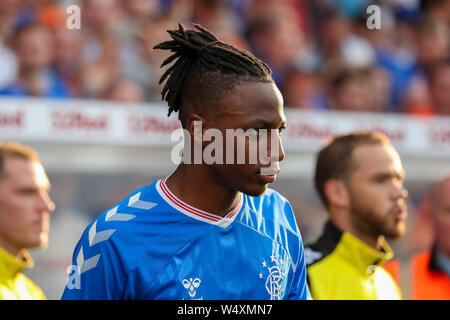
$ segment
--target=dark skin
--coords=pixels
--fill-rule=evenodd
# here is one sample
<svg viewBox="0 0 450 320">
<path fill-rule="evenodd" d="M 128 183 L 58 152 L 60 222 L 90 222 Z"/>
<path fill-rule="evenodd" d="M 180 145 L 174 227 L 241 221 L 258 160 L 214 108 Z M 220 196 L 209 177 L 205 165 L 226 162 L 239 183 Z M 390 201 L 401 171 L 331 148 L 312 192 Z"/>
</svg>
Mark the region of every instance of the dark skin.
<svg viewBox="0 0 450 320">
<path fill-rule="evenodd" d="M 267 179 L 260 174 L 261 168 L 267 167 L 271 164 L 262 164 L 259 160 L 258 164 L 249 164 L 247 160 L 245 164 L 187 164 L 181 163 L 175 171 L 167 180 L 167 186 L 179 199 L 201 210 L 223 217 L 237 206 L 242 192 L 257 197 L 266 191 L 268 185 Z M 281 133 L 286 124 L 286 118 L 283 111 L 283 99 L 277 87 L 272 83 L 250 82 L 242 82 L 231 90 L 219 103 L 218 113 L 206 119 L 202 117 L 201 112 L 190 114 L 187 118 L 187 127 L 193 138 L 194 128 L 194 121 L 202 121 L 202 129 L 216 128 L 221 131 L 225 140 L 225 129 L 268 129 L 274 129 Z M 278 152 L 271 154 L 269 143 L 267 154 L 272 163 L 272 168 L 279 168 L 279 162 L 283 160 L 285 156 L 280 140 Z M 245 147 L 247 151 L 249 147 L 247 142 Z M 191 146 L 194 141 L 191 137 Z M 205 147 L 209 142 L 204 142 Z M 235 154 L 237 148 L 235 144 Z"/>
</svg>

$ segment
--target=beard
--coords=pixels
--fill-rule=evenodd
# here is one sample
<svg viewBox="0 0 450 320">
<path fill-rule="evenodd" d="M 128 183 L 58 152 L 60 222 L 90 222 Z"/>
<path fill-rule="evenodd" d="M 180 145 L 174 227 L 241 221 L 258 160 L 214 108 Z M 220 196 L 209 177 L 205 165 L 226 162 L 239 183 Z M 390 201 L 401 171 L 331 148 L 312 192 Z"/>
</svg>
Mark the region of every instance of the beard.
<svg viewBox="0 0 450 320">
<path fill-rule="evenodd" d="M 372 235 L 374 238 L 383 235 L 387 239 L 395 240 L 403 236 L 406 230 L 406 225 L 404 220 L 397 220 L 395 217 L 395 211 L 398 210 L 398 206 L 394 205 L 382 212 L 378 209 L 372 208 L 374 207 L 363 202 L 360 197 L 351 195 L 351 219 L 354 227 L 361 232 Z"/>
</svg>

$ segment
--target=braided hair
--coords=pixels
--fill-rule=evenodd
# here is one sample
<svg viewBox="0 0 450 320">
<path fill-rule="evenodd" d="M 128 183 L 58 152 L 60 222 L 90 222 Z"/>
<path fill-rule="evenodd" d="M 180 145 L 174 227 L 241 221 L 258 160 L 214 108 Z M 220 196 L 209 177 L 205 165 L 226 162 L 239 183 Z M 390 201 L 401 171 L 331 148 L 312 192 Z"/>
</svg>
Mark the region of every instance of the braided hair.
<svg viewBox="0 0 450 320">
<path fill-rule="evenodd" d="M 265 82 L 273 82 L 270 67 L 249 52 L 218 40 L 211 32 L 199 25 L 193 24 L 196 30 L 186 30 L 180 22 L 178 30 L 167 30 L 172 40 L 160 43 L 153 48 L 156 49 L 169 50 L 174 53 L 162 63 L 161 68 L 174 62 L 163 74 L 160 79 L 159 84 L 165 83 L 161 93 L 163 101 L 167 101 L 169 107 L 168 116 L 173 112 L 179 112 L 179 119 L 183 121 L 183 113 L 189 112 L 185 108 L 188 101 L 195 106 L 207 106 L 204 111 L 208 114 L 214 111 L 212 107 L 227 91 L 232 89 L 242 81 Z"/>
</svg>

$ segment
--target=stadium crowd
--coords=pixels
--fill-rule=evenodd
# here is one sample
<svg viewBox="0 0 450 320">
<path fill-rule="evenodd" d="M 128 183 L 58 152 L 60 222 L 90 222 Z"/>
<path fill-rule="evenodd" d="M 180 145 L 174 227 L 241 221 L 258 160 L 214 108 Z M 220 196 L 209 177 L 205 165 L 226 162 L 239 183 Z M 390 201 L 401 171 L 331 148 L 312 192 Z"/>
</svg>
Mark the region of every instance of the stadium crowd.
<svg viewBox="0 0 450 320">
<path fill-rule="evenodd" d="M 222 40 L 251 51 L 270 65 L 275 80 L 283 92 L 286 107 L 309 109 L 321 109 L 384 112 L 399 112 L 419 115 L 450 114 L 450 0 L 386 0 L 382 1 L 360 0 L 343 1 L 333 0 L 189 0 L 1 0 L 0 5 L 0 95 L 101 99 L 129 102 L 145 102 L 160 101 L 160 89 L 157 83 L 161 75 L 160 65 L 167 54 L 152 48 L 164 38 L 166 30 L 173 28 L 180 22 L 185 24 L 198 23 L 208 28 Z M 74 3 L 81 8 L 80 29 L 69 29 L 66 23 L 72 13 L 65 10 Z M 380 10 L 380 29 L 369 29 L 367 22 L 372 13 L 367 11 L 368 5 L 376 4 Z"/>
</svg>

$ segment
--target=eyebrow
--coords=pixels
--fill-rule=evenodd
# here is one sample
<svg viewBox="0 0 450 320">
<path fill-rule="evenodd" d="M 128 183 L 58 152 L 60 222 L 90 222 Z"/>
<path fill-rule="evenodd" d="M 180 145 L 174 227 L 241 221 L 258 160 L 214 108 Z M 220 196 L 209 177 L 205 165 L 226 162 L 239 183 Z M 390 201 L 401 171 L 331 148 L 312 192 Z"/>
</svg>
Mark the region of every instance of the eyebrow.
<svg viewBox="0 0 450 320">
<path fill-rule="evenodd" d="M 261 127 L 270 129 L 273 128 L 278 128 L 280 127 L 285 128 L 286 126 L 287 121 L 286 119 L 282 119 L 281 121 L 276 123 L 276 122 L 267 121 L 262 119 L 256 119 L 258 120 L 254 120 L 249 123 L 248 126 L 253 127 Z"/>
<path fill-rule="evenodd" d="M 28 185 L 30 184 L 23 185 L 19 185 L 17 188 L 20 190 L 42 190 L 42 189 L 48 192 L 50 191 L 52 186 L 50 182 L 40 185 L 38 184 Z"/>
<path fill-rule="evenodd" d="M 375 179 L 379 179 L 384 178 L 382 179 L 393 178 L 391 177 L 397 178 L 401 180 L 404 180 L 405 176 L 405 172 L 403 171 L 388 171 L 384 172 L 379 172 L 374 174 L 373 177 Z"/>
</svg>

